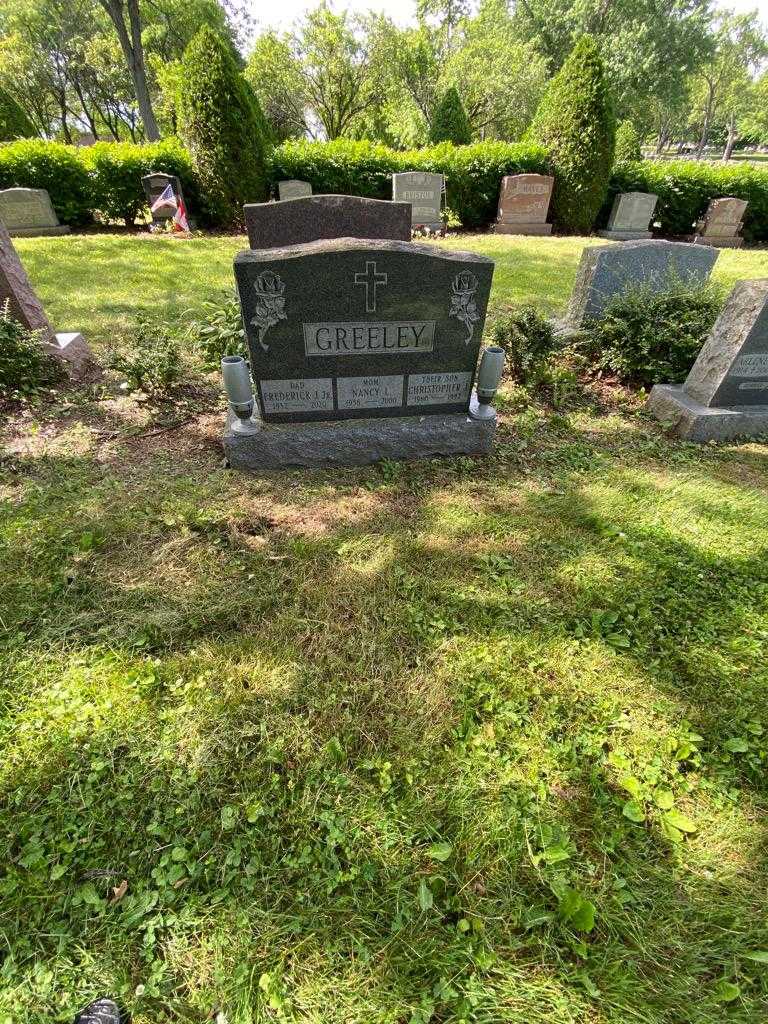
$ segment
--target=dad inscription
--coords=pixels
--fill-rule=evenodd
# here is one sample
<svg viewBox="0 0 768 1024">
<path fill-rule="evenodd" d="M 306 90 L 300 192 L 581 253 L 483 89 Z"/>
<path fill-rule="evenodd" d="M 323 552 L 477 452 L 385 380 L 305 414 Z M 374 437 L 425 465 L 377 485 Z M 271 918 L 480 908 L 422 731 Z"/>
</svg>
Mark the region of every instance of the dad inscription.
<svg viewBox="0 0 768 1024">
<path fill-rule="evenodd" d="M 395 241 L 346 238 L 317 241 L 287 248 L 240 252 L 235 260 L 235 270 L 262 419 L 268 423 L 281 423 L 468 412 L 493 270 L 493 261 L 476 254 Z"/>
<path fill-rule="evenodd" d="M 412 227 L 428 227 L 442 230 L 442 196 L 444 188 L 444 178 L 442 174 L 427 172 L 402 172 L 393 174 L 393 200 L 410 203 Z"/>
<path fill-rule="evenodd" d="M 0 219 L 12 237 L 28 237 L 61 235 L 70 233 L 70 226 L 60 225 L 47 191 L 43 189 L 19 188 L 11 188 L 0 191 Z"/>
<path fill-rule="evenodd" d="M 690 440 L 699 441 L 726 439 L 740 435 L 751 436 L 768 432 L 768 279 L 740 281 L 736 284 L 683 386 L 657 385 L 652 390 L 647 407 L 657 418 L 672 425 L 675 433 Z"/>
</svg>

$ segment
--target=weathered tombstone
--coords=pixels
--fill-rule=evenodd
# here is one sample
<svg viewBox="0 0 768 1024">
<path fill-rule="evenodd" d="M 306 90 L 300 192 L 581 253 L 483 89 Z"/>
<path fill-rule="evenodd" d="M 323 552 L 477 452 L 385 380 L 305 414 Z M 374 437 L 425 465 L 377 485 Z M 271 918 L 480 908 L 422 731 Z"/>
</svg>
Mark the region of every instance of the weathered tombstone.
<svg viewBox="0 0 768 1024">
<path fill-rule="evenodd" d="M 493 229 L 496 233 L 520 235 L 549 235 L 552 231 L 552 225 L 546 222 L 554 181 L 554 177 L 538 174 L 507 175 L 502 179 L 499 198 L 497 221 Z"/>
<path fill-rule="evenodd" d="M 268 203 L 248 204 L 244 207 L 249 244 L 252 249 L 268 249 L 324 239 L 346 237 L 409 240 L 411 236 L 410 209 L 406 203 L 397 203 L 347 195 L 319 195 Z"/>
<path fill-rule="evenodd" d="M 428 228 L 438 231 L 443 229 L 442 204 L 442 196 L 444 189 L 444 176 L 438 173 L 414 172 L 393 173 L 393 201 L 398 202 L 408 202 L 411 207 L 411 227 L 416 228 Z"/>
<path fill-rule="evenodd" d="M 488 451 L 492 443 L 496 418 L 479 420 L 468 415 L 494 263 L 480 255 L 399 241 L 344 238 L 317 241 L 279 249 L 239 252 L 234 263 L 261 417 L 253 433 L 232 431 L 233 418 L 223 441 L 230 465 L 237 468 L 267 469 L 293 465 L 314 466 L 363 464 L 378 460 Z"/>
<path fill-rule="evenodd" d="M 754 436 L 768 432 L 768 279 L 740 281 L 736 284 L 683 386 L 655 385 L 646 406 L 656 418 L 669 425 L 676 435 L 692 441 L 725 440 L 739 436 Z"/>
<path fill-rule="evenodd" d="M 659 198 L 653 194 L 638 192 L 629 192 L 616 194 L 606 229 L 597 232 L 600 237 L 620 241 L 650 239 L 653 233 L 648 229 Z"/>
<path fill-rule="evenodd" d="M 21 188 L 11 188 L 0 191 L 0 219 L 11 236 L 18 237 L 50 236 L 68 234 L 71 227 L 64 225 L 60 225 L 47 191 L 43 189 Z"/>
<path fill-rule="evenodd" d="M 68 333 L 55 333 L 20 261 L 7 230 L 0 221 L 0 310 L 7 302 L 11 316 L 29 329 L 40 332 L 41 345 L 51 354 L 68 362 L 74 375 L 81 374 L 91 360 L 91 351 L 80 332 Z"/>
<path fill-rule="evenodd" d="M 707 281 L 718 255 L 715 249 L 678 242 L 659 240 L 640 240 L 618 245 L 588 247 L 583 250 L 566 318 L 567 325 L 578 328 L 590 319 L 599 318 L 612 297 L 632 286 L 645 285 L 660 291 L 666 288 L 670 277 L 674 276 L 687 283 L 702 284 Z"/>
<path fill-rule="evenodd" d="M 178 176 L 159 172 L 153 172 L 142 177 L 142 182 L 149 207 L 151 211 L 153 224 L 163 225 L 168 221 L 173 219 L 177 211 L 179 202 L 184 204 L 184 200 L 181 182 Z M 160 205 L 153 209 L 156 203 L 164 194 L 170 185 L 174 199 Z"/>
<path fill-rule="evenodd" d="M 697 225 L 697 232 L 694 239 L 694 243 L 722 247 L 732 247 L 739 248 L 743 246 L 744 240 L 739 234 L 745 212 L 748 205 L 747 201 L 732 197 L 723 197 L 711 201 L 704 217 Z"/>
<path fill-rule="evenodd" d="M 307 197 L 312 195 L 312 187 L 310 183 L 305 181 L 294 179 L 283 180 L 278 182 L 278 191 L 279 199 L 282 200 Z"/>
</svg>

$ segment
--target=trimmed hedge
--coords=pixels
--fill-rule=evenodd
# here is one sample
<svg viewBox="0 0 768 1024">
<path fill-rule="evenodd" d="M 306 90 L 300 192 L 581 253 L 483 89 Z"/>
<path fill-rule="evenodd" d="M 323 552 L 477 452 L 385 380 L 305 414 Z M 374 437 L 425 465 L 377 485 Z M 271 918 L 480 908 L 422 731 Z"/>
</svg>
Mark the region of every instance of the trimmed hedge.
<svg viewBox="0 0 768 1024">
<path fill-rule="evenodd" d="M 21 140 L 0 146 L 0 189 L 15 187 L 39 188 L 47 190 L 61 223 L 80 226 L 92 221 L 93 201 L 93 187 L 88 170 L 79 151 L 75 147 L 41 140 Z"/>
<path fill-rule="evenodd" d="M 446 143 L 433 147 L 410 151 L 398 151 L 367 141 L 336 140 L 328 143 L 297 141 L 286 142 L 272 152 L 271 175 L 273 182 L 290 177 L 311 182 L 314 193 L 332 193 L 358 195 L 379 199 L 392 199 L 391 175 L 395 172 L 410 170 L 442 173 L 446 176 L 447 204 L 467 229 L 484 227 L 495 219 L 501 178 L 506 174 L 525 173 L 550 173 L 546 150 L 536 145 L 488 142 L 456 147 Z"/>
<path fill-rule="evenodd" d="M 654 220 L 660 223 L 660 232 L 665 235 L 682 236 L 692 234 L 696 220 L 703 216 L 710 199 L 731 195 L 748 201 L 743 233 L 745 238 L 752 241 L 768 241 L 768 172 L 741 162 L 713 163 L 690 161 L 675 161 L 669 162 L 645 160 L 640 162 L 626 163 L 616 167 L 609 188 L 609 193 L 598 222 L 605 224 L 615 193 L 626 191 L 640 191 L 653 193 L 660 196 Z"/>
</svg>

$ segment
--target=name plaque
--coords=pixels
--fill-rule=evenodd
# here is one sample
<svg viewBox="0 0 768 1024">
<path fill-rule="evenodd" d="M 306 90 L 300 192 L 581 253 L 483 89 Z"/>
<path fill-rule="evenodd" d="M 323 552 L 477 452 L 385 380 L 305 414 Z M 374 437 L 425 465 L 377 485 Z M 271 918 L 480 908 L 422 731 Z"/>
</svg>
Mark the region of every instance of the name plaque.
<svg viewBox="0 0 768 1024">
<path fill-rule="evenodd" d="M 469 398 L 473 374 L 466 372 L 453 373 L 411 374 L 408 379 L 407 404 L 417 406 L 460 402 Z"/>
<path fill-rule="evenodd" d="M 323 378 L 263 380 L 259 384 L 263 411 L 267 414 L 313 412 L 326 412 L 334 409 L 332 380 Z"/>
<path fill-rule="evenodd" d="M 734 362 L 729 375 L 743 378 L 760 377 L 768 376 L 768 353 L 764 352 L 754 352 L 741 354 Z"/>
<path fill-rule="evenodd" d="M 348 378 L 338 378 L 337 383 L 338 409 L 342 410 L 355 409 L 367 409 L 400 407 L 403 403 L 403 375 L 382 375 L 382 376 Z"/>
<path fill-rule="evenodd" d="M 435 321 L 391 321 L 387 322 L 352 322 L 303 324 L 306 356 L 335 356 L 395 353 L 411 353 L 432 352 L 434 345 Z"/>
</svg>

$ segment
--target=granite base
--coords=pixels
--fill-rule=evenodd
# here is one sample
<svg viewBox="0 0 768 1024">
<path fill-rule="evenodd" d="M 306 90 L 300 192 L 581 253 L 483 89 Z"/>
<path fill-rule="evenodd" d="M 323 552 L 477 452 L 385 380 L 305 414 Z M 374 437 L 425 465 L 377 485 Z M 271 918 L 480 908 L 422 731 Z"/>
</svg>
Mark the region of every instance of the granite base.
<svg viewBox="0 0 768 1024">
<path fill-rule="evenodd" d="M 725 441 L 740 437 L 755 437 L 768 433 L 768 406 L 754 406 L 735 409 L 712 408 L 703 405 L 686 394 L 681 386 L 655 385 L 652 390 L 646 405 L 647 411 L 664 424 L 678 437 L 694 442 Z"/>
<path fill-rule="evenodd" d="M 231 430 L 235 418 L 230 410 L 223 442 L 228 465 L 233 469 L 274 470 L 292 467 L 320 468 L 364 465 L 384 460 L 405 460 L 465 454 L 486 454 L 491 452 L 497 419 L 475 420 L 464 414 L 373 418 L 286 424 L 266 424 L 259 421 L 256 433 L 244 434 Z"/>
<path fill-rule="evenodd" d="M 61 332 L 55 334 L 55 340 L 45 344 L 46 350 L 55 357 L 66 362 L 70 375 L 75 378 L 82 376 L 93 363 L 93 356 L 90 348 L 80 332 Z"/>
<path fill-rule="evenodd" d="M 711 235 L 696 235 L 693 240 L 694 244 L 712 246 L 718 248 L 741 248 L 745 245 L 742 237 L 730 235 L 723 236 Z"/>
<path fill-rule="evenodd" d="M 495 233 L 515 235 L 550 236 L 554 225 L 546 223 L 514 223 L 498 222 L 492 226 Z"/>
<path fill-rule="evenodd" d="M 598 236 L 609 240 L 620 241 L 626 241 L 652 239 L 652 232 L 648 231 L 625 231 L 604 229 L 597 232 Z"/>
<path fill-rule="evenodd" d="M 71 227 L 64 225 L 45 227 L 13 228 L 8 229 L 9 233 L 11 237 L 36 237 L 66 235 L 71 233 Z"/>
</svg>

